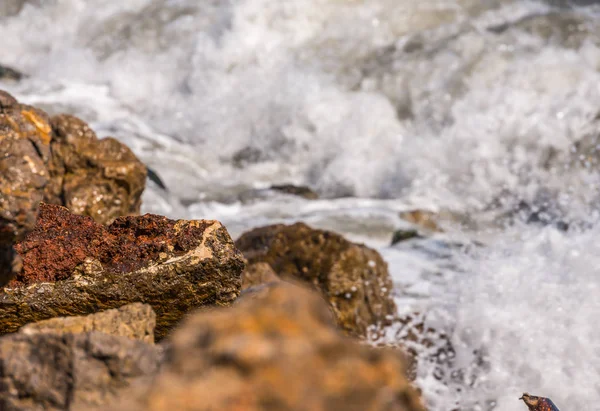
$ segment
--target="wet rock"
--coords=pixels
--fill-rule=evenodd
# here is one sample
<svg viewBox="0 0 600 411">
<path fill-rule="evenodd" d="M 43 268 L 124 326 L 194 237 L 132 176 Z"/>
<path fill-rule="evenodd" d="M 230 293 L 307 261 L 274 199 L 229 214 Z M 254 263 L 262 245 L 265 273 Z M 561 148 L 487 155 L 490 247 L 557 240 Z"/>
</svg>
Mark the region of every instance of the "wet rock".
<svg viewBox="0 0 600 411">
<path fill-rule="evenodd" d="M 241 273 L 244 267 L 243 257 L 235 248 L 225 228 L 218 221 L 175 221 L 156 215 L 121 217 L 107 227 L 94 222 L 90 217 L 71 214 L 67 209 L 60 206 L 41 204 L 37 227 L 16 248 L 23 258 L 23 270 L 0 294 L 0 333 L 13 332 L 25 324 L 59 316 L 85 315 L 106 309 L 117 308 L 129 303 L 140 302 L 151 305 L 157 316 L 156 337 L 161 338 L 191 309 L 207 305 L 228 305 L 238 296 L 241 285 Z"/>
<path fill-rule="evenodd" d="M 25 75 L 17 70 L 14 69 L 10 67 L 0 64 L 0 81 L 20 81 L 23 77 L 24 79 Z"/>
<path fill-rule="evenodd" d="M 140 340 L 146 343 L 154 344 L 154 329 L 156 325 L 156 316 L 151 306 L 139 303 L 132 303 L 116 309 L 112 309 L 85 316 L 64 317 L 54 318 L 26 325 L 18 331 L 28 335 L 43 333 L 63 334 L 68 333 L 84 333 L 96 331 L 106 334 L 125 337 Z"/>
<path fill-rule="evenodd" d="M 519 399 L 524 401 L 530 411 L 559 411 L 557 406 L 554 404 L 550 398 L 534 396 L 524 393 Z"/>
<path fill-rule="evenodd" d="M 250 264 L 262 262 L 267 263 L 283 280 L 301 281 L 318 289 L 329 303 L 341 328 L 352 335 L 364 336 L 370 326 L 380 327 L 386 325 L 396 313 L 396 308 L 391 295 L 393 284 L 388 272 L 387 265 L 378 252 L 363 245 L 351 243 L 338 234 L 326 231 L 313 229 L 302 223 L 291 225 L 275 225 L 259 228 L 243 234 L 236 242 L 236 246 L 242 251 Z"/>
<path fill-rule="evenodd" d="M 284 282 L 268 286 L 269 290 L 262 298 L 245 299 L 229 309 L 200 313 L 188 318 L 179 330 L 174 333 L 164 368 L 152 386 L 140 393 L 137 407 L 130 402 L 121 404 L 119 409 L 156 411 L 177 410 L 185 411 L 200 410 L 341 410 L 400 410 L 404 411 L 423 410 L 418 394 L 405 377 L 403 360 L 397 350 L 376 349 L 353 341 L 339 335 L 328 307 L 318 295 Z"/>
<path fill-rule="evenodd" d="M 163 190 L 168 191 L 167 187 L 158 174 L 158 173 L 149 167 L 146 167 L 147 171 L 147 176 L 150 181 L 154 182 L 157 186 Z"/>
<path fill-rule="evenodd" d="M 310 188 L 306 186 L 298 186 L 290 184 L 283 184 L 281 185 L 272 185 L 270 188 L 271 190 L 283 193 L 300 197 L 311 200 L 318 199 L 319 195 Z"/>
<path fill-rule="evenodd" d="M 158 347 L 126 338 L 93 332 L 81 334 L 35 334 L 29 335 L 20 333 L 0 338 L 0 409 L 8 411 L 27 410 L 87 410 L 92 406 L 107 405 L 112 401 L 124 390 L 132 386 L 147 384 L 158 369 L 161 357 Z"/>
<path fill-rule="evenodd" d="M 268 263 L 261 262 L 249 265 L 245 269 L 242 274 L 242 290 L 244 290 L 257 285 L 273 282 L 281 281 L 278 275 L 276 274 Z"/>
<path fill-rule="evenodd" d="M 419 234 L 418 230 L 410 229 L 399 229 L 401 230 L 396 230 L 393 234 L 391 242 L 391 246 L 401 242 L 413 239 L 417 239 L 424 238 Z"/>
</svg>

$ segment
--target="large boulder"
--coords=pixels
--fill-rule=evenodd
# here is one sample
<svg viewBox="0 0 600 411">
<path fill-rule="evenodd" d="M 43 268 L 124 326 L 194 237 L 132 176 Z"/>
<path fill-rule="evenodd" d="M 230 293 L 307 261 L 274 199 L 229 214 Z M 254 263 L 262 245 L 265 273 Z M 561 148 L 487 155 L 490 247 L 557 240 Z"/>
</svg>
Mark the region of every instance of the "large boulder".
<svg viewBox="0 0 600 411">
<path fill-rule="evenodd" d="M 140 203 L 146 177 L 146 168 L 125 145 L 111 138 L 98 139 L 92 130 L 82 121 L 72 116 L 62 115 L 51 118 L 44 111 L 20 103 L 8 93 L 0 90 L 0 182 L 0 285 L 6 284 L 16 273 L 14 261 L 10 259 L 12 246 L 34 227 L 40 201 L 64 205 L 78 214 L 89 215 L 97 222 L 106 224 L 123 215 L 139 214 Z"/>
<path fill-rule="evenodd" d="M 104 406 L 100 409 L 116 409 L 105 407 L 125 390 L 140 385 L 147 385 L 158 370 L 163 355 L 159 347 L 127 338 L 93 332 L 81 334 L 62 334 L 44 333 L 31 335 L 20 333 L 0 338 L 0 409 L 4 411 L 87 410 L 94 406 Z"/>
<path fill-rule="evenodd" d="M 172 220 L 155 215 L 119 217 L 108 228 L 95 222 L 90 217 L 74 215 L 62 206 L 41 204 L 36 227 L 17 248 L 23 259 L 23 270 L 0 294 L 0 334 L 13 332 L 25 324 L 60 316 L 84 315 L 137 302 L 151 305 L 157 316 L 156 337 L 161 338 L 191 309 L 203 306 L 228 305 L 237 298 L 241 287 L 241 273 L 244 267 L 243 257 L 236 249 L 226 229 L 217 221 L 202 220 L 196 221 Z"/>
<path fill-rule="evenodd" d="M 360 244 L 355 244 L 332 232 L 314 229 L 302 223 L 292 225 L 274 225 L 255 229 L 242 235 L 236 242 L 236 246 L 242 251 L 250 264 L 267 263 L 284 280 L 300 281 L 308 284 L 319 290 L 328 302 L 341 328 L 351 335 L 365 336 L 371 327 L 378 328 L 389 324 L 397 312 L 392 296 L 393 284 L 385 262 L 377 251 Z"/>
<path fill-rule="evenodd" d="M 319 295 L 296 286 L 281 282 L 265 286 L 269 289 L 258 298 L 245 298 L 231 308 L 201 312 L 188 318 L 173 335 L 162 370 L 151 386 L 137 393 L 137 397 L 123 402 L 117 409 L 153 411 L 264 410 L 325 410 L 334 411 L 371 410 L 422 411 L 423 407 L 417 393 L 405 377 L 403 360 L 397 350 L 378 349 L 361 344 L 339 334 L 329 309 Z"/>
<path fill-rule="evenodd" d="M 96 331 L 112 335 L 121 336 L 142 341 L 150 344 L 154 344 L 154 331 L 156 324 L 156 316 L 150 305 L 139 303 L 132 303 L 116 309 L 111 309 L 85 316 L 59 317 L 28 324 L 21 328 L 18 332 L 30 335 L 41 333 L 63 334 L 72 333 L 83 333 Z"/>
</svg>

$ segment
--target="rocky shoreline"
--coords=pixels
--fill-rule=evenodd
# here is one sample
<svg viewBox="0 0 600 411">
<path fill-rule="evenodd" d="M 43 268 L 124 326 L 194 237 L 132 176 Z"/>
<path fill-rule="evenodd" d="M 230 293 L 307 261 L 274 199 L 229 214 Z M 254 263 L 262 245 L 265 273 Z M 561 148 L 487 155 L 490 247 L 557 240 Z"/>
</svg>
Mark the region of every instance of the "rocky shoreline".
<svg viewBox="0 0 600 411">
<path fill-rule="evenodd" d="M 405 350 L 400 347 L 377 348 L 365 343 L 365 339 L 398 320 L 392 294 L 393 284 L 385 262 L 377 251 L 330 232 L 311 228 L 305 224 L 264 226 L 243 234 L 236 242 L 217 220 L 172 220 L 155 214 L 138 215 L 148 170 L 126 146 L 111 138 L 99 139 L 84 121 L 69 115 L 49 116 L 40 109 L 22 104 L 5 92 L 0 92 L 0 278 L 0 379 L 0 410 L 170 410 L 424 410 L 420 396 L 409 380 Z"/>
</svg>

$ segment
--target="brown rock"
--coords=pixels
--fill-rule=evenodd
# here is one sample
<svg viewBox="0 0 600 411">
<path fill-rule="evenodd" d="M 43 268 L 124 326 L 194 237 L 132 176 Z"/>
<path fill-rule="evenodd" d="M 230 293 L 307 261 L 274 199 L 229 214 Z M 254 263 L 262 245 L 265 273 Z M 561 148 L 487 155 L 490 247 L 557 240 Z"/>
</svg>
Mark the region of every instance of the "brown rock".
<svg viewBox="0 0 600 411">
<path fill-rule="evenodd" d="M 52 118 L 52 127 L 54 131 L 53 150 L 53 157 L 50 170 L 54 182 L 53 187 L 54 194 L 63 199 L 63 204 L 77 214 L 90 216 L 99 223 L 111 223 L 116 217 L 139 213 L 142 192 L 145 186 L 146 168 L 125 145 L 112 138 L 98 139 L 89 126 L 76 117 L 68 115 L 60 115 Z"/>
<path fill-rule="evenodd" d="M 265 262 L 283 279 L 302 281 L 320 290 L 332 309 L 339 324 L 345 331 L 353 335 L 366 335 L 369 326 L 379 327 L 388 324 L 396 313 L 396 308 L 391 295 L 393 285 L 387 269 L 387 265 L 378 252 L 363 245 L 351 243 L 338 234 L 326 231 L 313 229 L 302 223 L 291 225 L 274 225 L 256 229 L 244 234 L 236 241 L 236 245 L 244 254 L 250 264 Z"/>
<path fill-rule="evenodd" d="M 290 284 L 270 284 L 268 293 L 260 299 L 245 299 L 230 309 L 199 313 L 189 318 L 173 336 L 166 364 L 152 386 L 140 394 L 137 407 L 130 403 L 121 405 L 119 409 L 154 411 L 263 410 L 307 410 L 337 411 L 390 410 L 403 411 L 424 410 L 418 396 L 404 375 L 403 361 L 398 351 L 372 348 L 339 335 L 327 306 L 318 295 Z"/>
<path fill-rule="evenodd" d="M 0 180 L 0 251 L 0 286 L 5 285 L 14 274 L 9 268 L 13 263 L 4 259 L 9 252 L 4 251 L 23 238 L 34 226 L 40 201 L 65 205 L 76 213 L 91 216 L 98 222 L 108 223 L 119 216 L 139 213 L 140 201 L 146 178 L 146 168 L 126 146 L 111 138 L 99 140 L 84 122 L 72 116 L 57 116 L 52 119 L 43 111 L 30 106 L 19 104 L 16 99 L 4 91 L 0 91 Z"/>
<path fill-rule="evenodd" d="M 156 338 L 160 338 L 191 309 L 202 306 L 228 305 L 239 295 L 244 262 L 224 227 L 218 221 L 175 221 L 154 215 L 119 218 L 108 227 L 97 224 L 91 218 L 72 214 L 62 207 L 42 204 L 37 228 L 17 247 L 23 258 L 23 270 L 11 284 L 0 293 L 0 334 L 11 332 L 26 324 L 59 316 L 85 315 L 102 310 L 119 307 L 134 302 L 150 304 L 157 314 Z"/>
<path fill-rule="evenodd" d="M 242 290 L 248 289 L 248 288 L 262 284 L 273 282 L 281 281 L 280 279 L 268 263 L 261 262 L 249 265 L 245 269 L 242 274 Z"/>
<path fill-rule="evenodd" d="M 156 325 L 156 316 L 151 306 L 139 303 L 132 303 L 116 309 L 112 309 L 85 316 L 65 317 L 54 318 L 26 325 L 19 330 L 19 332 L 29 335 L 41 333 L 52 333 L 56 334 L 75 333 L 84 333 L 96 331 L 112 335 L 125 337 L 140 340 L 146 343 L 154 344 L 154 329 Z"/>
<path fill-rule="evenodd" d="M 115 400 L 116 396 L 129 387 L 147 384 L 158 369 L 161 358 L 161 353 L 158 347 L 131 339 L 93 332 L 82 334 L 16 334 L 0 338 L 0 409 L 4 411 L 39 410 L 87 410 L 92 406 L 105 405 Z"/>
</svg>

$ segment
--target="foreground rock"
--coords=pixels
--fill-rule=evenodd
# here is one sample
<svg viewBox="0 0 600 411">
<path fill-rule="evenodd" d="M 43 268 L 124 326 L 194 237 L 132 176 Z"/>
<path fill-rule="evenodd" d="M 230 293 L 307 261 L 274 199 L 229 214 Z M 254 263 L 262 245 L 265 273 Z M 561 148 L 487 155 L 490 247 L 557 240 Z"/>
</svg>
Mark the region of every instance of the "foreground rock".
<svg viewBox="0 0 600 411">
<path fill-rule="evenodd" d="M 244 254 L 250 264 L 262 262 L 268 264 L 284 280 L 302 281 L 318 289 L 329 303 L 341 328 L 352 335 L 366 335 L 370 326 L 380 327 L 389 323 L 397 311 L 391 295 L 393 285 L 387 269 L 387 265 L 378 252 L 363 245 L 351 243 L 338 234 L 326 231 L 313 229 L 302 223 L 292 225 L 274 225 L 256 229 L 244 234 L 236 241 L 236 245 Z"/>
<path fill-rule="evenodd" d="M 19 332 L 29 335 L 43 333 L 57 334 L 78 333 L 83 333 L 97 331 L 106 334 L 125 337 L 142 341 L 150 344 L 154 344 L 154 331 L 156 324 L 156 316 L 150 305 L 138 303 L 134 303 L 116 309 L 112 309 L 85 316 L 63 317 L 54 318 L 30 324 L 21 328 Z"/>
<path fill-rule="evenodd" d="M 64 207 L 41 204 L 37 226 L 17 248 L 23 259 L 23 270 L 0 294 L 0 333 L 13 332 L 25 324 L 60 316 L 84 315 L 107 309 L 117 308 L 132 302 L 141 302 L 151 305 L 157 316 L 156 337 L 161 338 L 192 308 L 209 305 L 229 305 L 239 294 L 244 263 L 242 256 L 235 248 L 225 228 L 218 221 L 175 221 L 156 215 L 121 217 L 108 227 L 96 223 L 89 217 L 73 215 Z"/>
<path fill-rule="evenodd" d="M 88 410 L 91 406 L 105 405 L 114 400 L 123 390 L 133 386 L 147 384 L 158 369 L 161 357 L 159 348 L 142 342 L 122 337 L 93 332 L 82 334 L 37 334 L 29 335 L 20 333 L 0 338 L 0 409 L 5 411 L 30 410 Z"/>
<path fill-rule="evenodd" d="M 122 215 L 138 214 L 146 177 L 146 168 L 125 145 L 112 138 L 98 139 L 93 131 L 82 121 L 72 116 L 62 115 L 51 118 L 43 111 L 27 105 L 19 104 L 15 98 L 0 90 L 0 152 L 4 154 L 0 158 L 0 257 L 8 255 L 8 249 L 34 227 L 40 201 L 65 205 L 77 214 L 88 215 L 98 222 L 107 223 Z M 5 285 L 14 273 L 11 260 L 0 259 L 0 285 Z"/>
<path fill-rule="evenodd" d="M 405 377 L 402 359 L 397 351 L 378 349 L 359 344 L 339 335 L 327 306 L 318 295 L 289 284 L 281 283 L 269 286 L 262 297 L 244 299 L 232 308 L 200 313 L 187 319 L 181 328 L 174 334 L 164 367 L 152 386 L 140 392 L 138 400 L 124 401 L 117 409 L 157 411 L 260 410 L 345 410 L 391 410 L 404 411 L 423 410 L 418 396 Z"/>
</svg>

